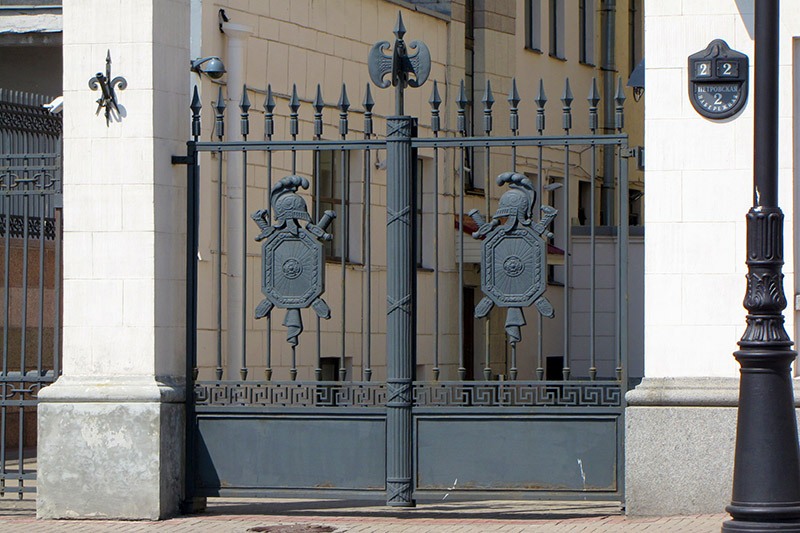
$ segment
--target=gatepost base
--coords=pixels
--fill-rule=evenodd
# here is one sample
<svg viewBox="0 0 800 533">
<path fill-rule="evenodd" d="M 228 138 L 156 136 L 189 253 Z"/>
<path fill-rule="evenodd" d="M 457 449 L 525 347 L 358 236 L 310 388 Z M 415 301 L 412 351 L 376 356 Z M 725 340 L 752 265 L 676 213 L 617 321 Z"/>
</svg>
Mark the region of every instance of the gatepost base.
<svg viewBox="0 0 800 533">
<path fill-rule="evenodd" d="M 37 518 L 48 519 L 80 518 L 142 520 L 156 520 L 179 514 L 182 497 L 185 421 L 184 386 L 145 378 L 110 378 L 106 380 L 61 377 L 57 382 L 41 391 L 38 409 L 38 433 Z"/>
</svg>

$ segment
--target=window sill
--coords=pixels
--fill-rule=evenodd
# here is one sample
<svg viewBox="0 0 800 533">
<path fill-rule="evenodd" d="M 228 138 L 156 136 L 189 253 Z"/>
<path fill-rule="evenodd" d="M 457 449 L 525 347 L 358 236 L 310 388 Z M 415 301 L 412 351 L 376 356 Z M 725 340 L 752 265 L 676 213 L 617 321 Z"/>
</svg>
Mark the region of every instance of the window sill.
<svg viewBox="0 0 800 533">
<path fill-rule="evenodd" d="M 550 57 L 559 61 L 566 62 L 567 60 L 567 58 L 565 57 L 559 56 L 553 53 L 550 53 L 549 56 Z"/>
<path fill-rule="evenodd" d="M 543 53 L 543 51 L 542 50 L 538 48 L 534 48 L 527 46 L 525 46 L 524 49 L 529 52 L 531 52 L 538 55 L 542 55 Z"/>
</svg>

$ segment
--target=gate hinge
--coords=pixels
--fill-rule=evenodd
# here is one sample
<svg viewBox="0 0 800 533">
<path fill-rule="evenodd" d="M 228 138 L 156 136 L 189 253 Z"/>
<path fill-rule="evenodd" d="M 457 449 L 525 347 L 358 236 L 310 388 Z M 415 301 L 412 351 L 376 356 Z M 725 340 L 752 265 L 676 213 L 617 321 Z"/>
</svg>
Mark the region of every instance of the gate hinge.
<svg viewBox="0 0 800 533">
<path fill-rule="evenodd" d="M 171 164 L 176 165 L 182 164 L 187 165 L 189 164 L 189 158 L 188 156 L 184 156 L 172 155 L 171 158 Z"/>
</svg>

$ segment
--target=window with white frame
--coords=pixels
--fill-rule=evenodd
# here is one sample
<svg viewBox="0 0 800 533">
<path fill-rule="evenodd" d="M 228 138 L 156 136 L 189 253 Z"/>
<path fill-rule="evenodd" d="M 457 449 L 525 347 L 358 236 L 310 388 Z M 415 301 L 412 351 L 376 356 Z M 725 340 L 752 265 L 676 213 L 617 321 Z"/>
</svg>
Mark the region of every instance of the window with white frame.
<svg viewBox="0 0 800 533">
<path fill-rule="evenodd" d="M 325 210 L 336 211 L 336 217 L 327 231 L 333 235 L 333 239 L 324 243 L 327 260 L 341 260 L 343 256 L 345 261 L 357 263 L 360 259 L 363 238 L 362 215 L 363 203 L 362 199 L 363 187 L 360 178 L 351 174 L 351 168 L 360 168 L 357 162 L 350 161 L 356 155 L 338 150 L 325 150 L 319 152 L 319 166 L 315 178 L 315 209 L 318 201 L 320 217 Z M 344 164 L 341 163 L 344 155 Z"/>
</svg>

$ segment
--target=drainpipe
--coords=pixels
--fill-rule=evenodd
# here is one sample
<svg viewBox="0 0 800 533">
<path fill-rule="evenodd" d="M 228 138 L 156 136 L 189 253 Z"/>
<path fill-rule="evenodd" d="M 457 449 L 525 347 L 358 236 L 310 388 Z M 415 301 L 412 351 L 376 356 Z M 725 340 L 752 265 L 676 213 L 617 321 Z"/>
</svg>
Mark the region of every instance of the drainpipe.
<svg viewBox="0 0 800 533">
<path fill-rule="evenodd" d="M 227 294 L 228 340 L 227 345 L 228 361 L 228 379 L 236 379 L 243 366 L 244 328 L 245 320 L 243 305 L 245 296 L 243 287 L 244 265 L 243 257 L 245 248 L 243 223 L 244 213 L 243 167 L 241 154 L 231 152 L 228 156 L 226 166 L 227 190 Z M 228 141 L 242 141 L 242 136 L 239 126 L 240 112 L 239 105 L 245 80 L 246 50 L 247 39 L 253 32 L 252 28 L 246 25 L 223 22 L 221 28 L 227 37 L 225 61 L 227 72 L 227 82 L 226 135 Z"/>
<path fill-rule="evenodd" d="M 601 67 L 603 91 L 603 123 L 602 130 L 603 134 L 615 134 L 615 103 L 614 99 L 616 70 L 615 55 L 616 0 L 601 0 L 601 37 L 602 59 Z M 601 205 L 600 209 L 602 214 L 601 225 L 609 226 L 614 225 L 615 152 L 615 147 L 608 145 L 603 147 L 603 182 L 601 192 Z"/>
</svg>

